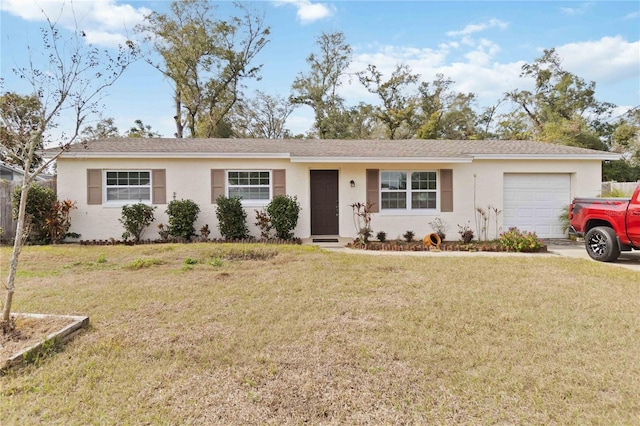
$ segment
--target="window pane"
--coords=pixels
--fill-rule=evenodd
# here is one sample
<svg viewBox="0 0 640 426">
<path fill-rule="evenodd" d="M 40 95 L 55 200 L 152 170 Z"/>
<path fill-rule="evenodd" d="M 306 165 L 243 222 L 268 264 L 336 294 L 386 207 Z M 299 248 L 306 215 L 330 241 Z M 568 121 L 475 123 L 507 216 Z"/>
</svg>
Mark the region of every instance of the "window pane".
<svg viewBox="0 0 640 426">
<path fill-rule="evenodd" d="M 391 190 L 406 190 L 406 172 L 381 172 L 381 188 Z"/>
<path fill-rule="evenodd" d="M 146 171 L 106 171 L 106 197 L 107 201 L 129 201 L 133 202 L 150 201 L 150 172 Z"/>
<path fill-rule="evenodd" d="M 228 189 L 229 197 L 237 197 L 246 200 L 269 200 L 270 196 L 270 173 L 267 171 L 237 171 L 233 172 L 228 172 Z"/>
<path fill-rule="evenodd" d="M 233 188 L 229 188 L 229 197 L 236 197 L 241 198 L 245 200 L 269 200 L 269 187 L 235 187 Z"/>
<path fill-rule="evenodd" d="M 406 209 L 406 192 L 381 192 L 381 207 L 384 209 Z"/>
<path fill-rule="evenodd" d="M 425 189 L 436 190 L 436 172 L 413 172 L 411 175 L 412 189 L 415 190 L 427 190 Z"/>
<path fill-rule="evenodd" d="M 412 192 L 412 209 L 436 209 L 436 192 Z"/>
<path fill-rule="evenodd" d="M 150 185 L 150 173 L 148 172 L 140 172 L 140 185 Z"/>
</svg>

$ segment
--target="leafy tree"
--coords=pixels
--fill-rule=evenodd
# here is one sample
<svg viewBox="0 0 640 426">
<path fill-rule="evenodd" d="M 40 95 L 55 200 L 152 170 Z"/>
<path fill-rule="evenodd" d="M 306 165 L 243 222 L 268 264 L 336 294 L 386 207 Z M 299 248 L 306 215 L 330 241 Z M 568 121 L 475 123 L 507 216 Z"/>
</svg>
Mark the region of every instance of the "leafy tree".
<svg viewBox="0 0 640 426">
<path fill-rule="evenodd" d="M 254 14 L 239 3 L 235 3 L 236 8 L 241 11 L 241 16 L 227 19 L 215 19 L 214 14 L 216 6 L 207 0 L 181 0 L 171 2 L 169 14 L 153 12 L 145 17 L 145 23 L 137 27 L 138 32 L 144 33 L 162 59 L 161 63 L 149 62 L 173 83 L 174 117 L 176 128 L 176 137 L 182 138 L 186 128 L 191 137 L 213 137 L 224 133 L 220 128 L 225 118 L 238 99 L 243 80 L 259 77 L 261 65 L 255 66 L 251 63 L 268 42 L 269 28 L 264 27 L 263 18 Z"/>
<path fill-rule="evenodd" d="M 533 135 L 529 121 L 527 116 L 524 112 L 515 110 L 508 113 L 499 115 L 496 120 L 497 122 L 494 130 L 497 138 L 503 140 L 531 140 Z"/>
<path fill-rule="evenodd" d="M 441 139 L 462 140 L 478 138 L 476 126 L 480 119 L 474 109 L 475 95 L 471 93 L 466 94 L 453 91 L 450 88 L 454 81 L 439 73 L 434 81 L 422 83 L 419 88 L 419 100 L 422 116 L 422 122 L 417 132 L 417 137 L 424 139 Z M 485 119 L 485 128 L 490 125 L 493 113 L 489 112 Z"/>
<path fill-rule="evenodd" d="M 295 105 L 306 105 L 313 109 L 315 117 L 314 127 L 320 139 L 330 139 L 341 138 L 348 134 L 348 116 L 345 110 L 343 98 L 338 95 L 337 90 L 342 84 L 342 80 L 351 61 L 352 49 L 346 42 L 344 34 L 339 32 L 322 33 L 316 41 L 320 51 L 309 55 L 306 60 L 311 69 L 306 73 L 300 73 L 295 79 L 292 86 L 291 103 Z"/>
<path fill-rule="evenodd" d="M 286 121 L 289 116 L 293 111 L 293 107 L 289 100 L 278 95 L 271 95 L 257 90 L 254 97 L 250 99 L 238 102 L 234 108 L 231 119 L 235 130 L 234 134 L 239 137 L 252 138 L 280 139 L 284 138 L 289 134 L 285 127 Z"/>
<path fill-rule="evenodd" d="M 525 90 L 514 90 L 506 94 L 506 99 L 511 101 L 526 114 L 530 121 L 533 138 L 541 140 L 591 148 L 603 149 L 607 147 L 595 141 L 601 136 L 604 125 L 615 105 L 595 99 L 595 82 L 587 82 L 578 76 L 562 69 L 561 59 L 554 49 L 544 51 L 543 55 L 532 63 L 523 65 L 521 77 L 535 80 L 535 87 L 533 92 Z"/>
<path fill-rule="evenodd" d="M 631 182 L 640 180 L 640 109 L 637 107 L 630 110 L 613 125 L 615 129 L 611 135 L 611 142 L 610 151 L 622 153 L 623 159 L 616 161 L 612 161 L 603 163 L 603 180 L 608 181 Z"/>
<path fill-rule="evenodd" d="M 134 126 L 130 128 L 126 133 L 125 131 L 125 136 L 129 138 L 157 138 L 162 136 L 157 132 L 152 130 L 152 127 L 149 125 L 145 125 L 141 119 L 136 119 L 134 122 Z"/>
<path fill-rule="evenodd" d="M 39 98 L 35 95 L 22 96 L 13 92 L 8 92 L 0 96 L 0 144 L 3 148 L 0 152 L 0 160 L 19 167 L 24 168 L 25 147 L 21 140 L 28 139 L 33 129 L 38 127 L 40 118 L 39 113 L 41 106 Z M 41 164 L 43 160 L 38 154 L 34 153 L 33 160 L 31 164 L 31 170 Z M 38 150 L 42 149 L 42 140 L 37 145 Z"/>
<path fill-rule="evenodd" d="M 404 125 L 407 125 L 413 122 L 416 113 L 417 101 L 417 97 L 411 94 L 411 86 L 417 83 L 419 76 L 418 74 L 412 74 L 409 66 L 401 64 L 397 66 L 388 80 L 384 81 L 382 74 L 375 65 L 369 65 L 366 71 L 362 71 L 357 73 L 359 80 L 370 93 L 377 94 L 381 100 L 382 105 L 374 107 L 374 114 L 376 118 L 386 126 L 388 139 L 395 139 L 399 129 Z M 406 138 L 413 136 L 409 133 L 402 136 Z"/>
<path fill-rule="evenodd" d="M 630 161 L 635 165 L 640 164 L 640 109 L 637 107 L 626 113 L 624 117 L 620 118 L 614 126 L 615 128 L 611 136 L 611 150 L 623 154 L 626 160 Z"/>
<path fill-rule="evenodd" d="M 103 118 L 94 126 L 89 125 L 84 127 L 80 134 L 81 140 L 86 141 L 105 139 L 112 138 L 116 138 L 120 137 L 119 131 L 115 123 L 115 119 L 110 117 L 108 118 Z"/>
<path fill-rule="evenodd" d="M 356 106 L 350 108 L 347 112 L 349 126 L 348 139 L 373 139 L 378 131 L 382 135 L 385 129 L 381 129 L 374 113 L 374 108 L 372 105 L 361 102 Z"/>
<path fill-rule="evenodd" d="M 29 132 L 24 132 L 24 127 L 16 125 L 14 110 L 0 108 L 0 119 L 3 135 L 0 141 L 0 151 L 15 153 L 25 173 L 20 191 L 20 202 L 18 206 L 17 228 L 5 287 L 6 293 L 1 324 L 4 330 L 12 329 L 11 312 L 12 302 L 15 291 L 15 280 L 21 250 L 28 232 L 25 227 L 27 197 L 31 184 L 39 174 L 62 154 L 65 148 L 77 140 L 81 128 L 88 116 L 97 112 L 100 95 L 117 81 L 138 54 L 137 48 L 129 41 L 114 55 L 85 43 L 83 31 L 78 30 L 66 39 L 54 22 L 46 16 L 46 25 L 42 30 L 42 48 L 27 47 L 31 58 L 41 55 L 49 61 L 42 69 L 34 60 L 24 67 L 16 67 L 13 72 L 30 86 L 31 94 L 22 97 L 31 109 L 28 120 L 32 126 Z M 47 159 L 38 165 L 37 151 L 48 142 L 47 137 L 57 125 L 63 111 L 72 116 L 65 116 L 65 123 L 71 123 L 71 130 L 55 136 L 55 140 L 61 149 L 50 149 Z M 2 92 L 3 99 L 7 94 Z"/>
</svg>

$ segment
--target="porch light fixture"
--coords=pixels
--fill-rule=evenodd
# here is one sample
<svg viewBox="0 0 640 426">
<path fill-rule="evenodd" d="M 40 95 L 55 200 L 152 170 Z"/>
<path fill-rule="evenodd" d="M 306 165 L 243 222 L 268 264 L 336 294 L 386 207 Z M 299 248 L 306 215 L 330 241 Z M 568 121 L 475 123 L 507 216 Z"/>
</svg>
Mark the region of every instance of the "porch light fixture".
<svg viewBox="0 0 640 426">
<path fill-rule="evenodd" d="M 350 181 L 350 185 L 352 188 L 355 187 L 355 182 L 356 181 L 352 180 Z"/>
</svg>

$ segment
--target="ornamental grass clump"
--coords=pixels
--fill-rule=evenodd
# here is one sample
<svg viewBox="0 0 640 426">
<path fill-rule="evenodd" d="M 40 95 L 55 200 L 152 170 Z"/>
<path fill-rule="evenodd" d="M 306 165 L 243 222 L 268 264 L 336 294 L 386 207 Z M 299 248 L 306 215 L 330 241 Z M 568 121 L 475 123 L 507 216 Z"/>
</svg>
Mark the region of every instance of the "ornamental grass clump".
<svg viewBox="0 0 640 426">
<path fill-rule="evenodd" d="M 522 252 L 535 251 L 539 250 L 544 247 L 543 241 L 538 238 L 535 232 L 526 231 L 522 231 L 515 227 L 511 227 L 509 230 L 500 234 L 499 239 L 500 244 L 508 251 Z"/>
</svg>

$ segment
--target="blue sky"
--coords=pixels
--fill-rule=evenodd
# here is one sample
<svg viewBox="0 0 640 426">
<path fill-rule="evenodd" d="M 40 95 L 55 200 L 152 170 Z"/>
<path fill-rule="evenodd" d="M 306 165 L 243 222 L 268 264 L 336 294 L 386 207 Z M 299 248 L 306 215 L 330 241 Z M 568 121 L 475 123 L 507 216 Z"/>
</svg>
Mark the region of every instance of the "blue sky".
<svg viewBox="0 0 640 426">
<path fill-rule="evenodd" d="M 271 94 L 288 95 L 293 81 L 298 73 L 307 71 L 306 57 L 315 50 L 315 41 L 322 32 L 343 31 L 354 53 L 350 70 L 353 74 L 373 64 L 388 77 L 398 63 L 408 64 L 414 73 L 420 73 L 422 81 L 432 81 L 438 72 L 455 81 L 455 90 L 477 93 L 479 107 L 492 105 L 508 90 L 530 88 L 530 83 L 519 78 L 521 66 L 538 58 L 544 49 L 555 48 L 562 58 L 564 67 L 588 81 L 596 81 L 598 99 L 618 105 L 617 114 L 640 104 L 640 2 L 634 1 L 342 1 L 279 0 L 252 2 L 252 6 L 265 13 L 266 24 L 271 28 L 270 42 L 257 57 L 256 63 L 263 64 L 261 81 L 249 83 L 249 96 L 255 88 Z M 27 64 L 26 46 L 40 47 L 39 29 L 43 22 L 42 8 L 51 16 L 59 16 L 60 28 L 73 28 L 72 5 L 80 27 L 96 45 L 109 48 L 133 35 L 132 28 L 151 10 L 166 12 L 170 1 L 62 0 L 1 0 L 1 74 L 5 81 L 4 89 L 24 93 L 26 89 L 10 69 Z M 104 100 L 104 117 L 113 117 L 122 133 L 139 118 L 166 137 L 174 135 L 171 88 L 158 72 L 142 60 L 131 67 Z M 340 92 L 350 106 L 362 101 L 375 103 L 376 99 L 354 79 L 344 83 Z M 305 132 L 311 126 L 313 114 L 309 108 L 303 107 L 294 111 L 287 124 L 294 133 Z M 230 2 L 218 2 L 221 17 L 232 9 Z"/>
</svg>

